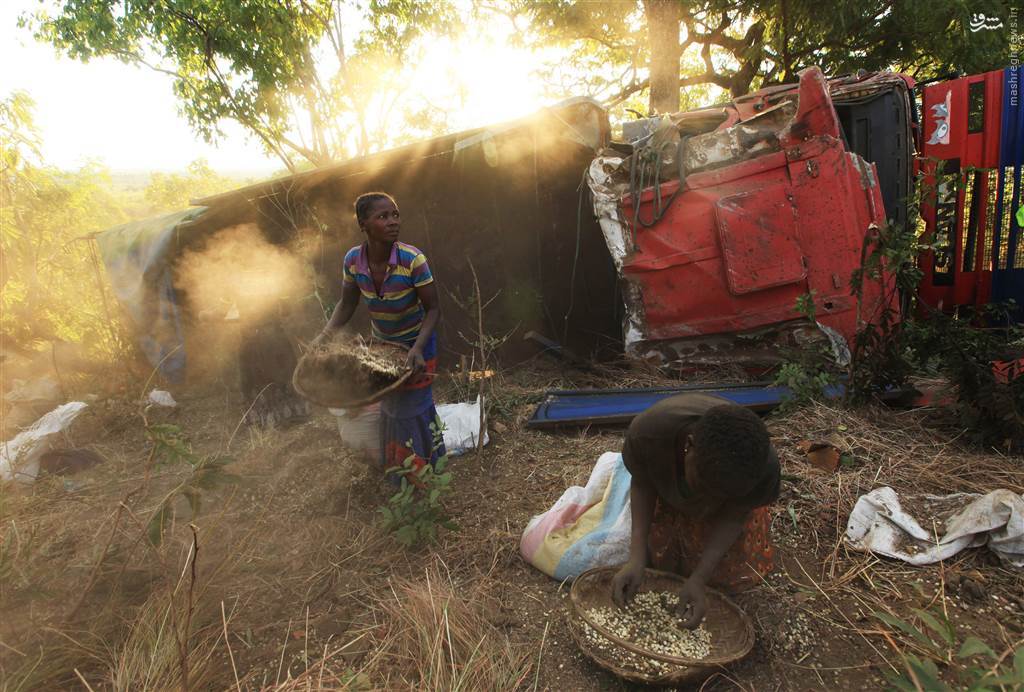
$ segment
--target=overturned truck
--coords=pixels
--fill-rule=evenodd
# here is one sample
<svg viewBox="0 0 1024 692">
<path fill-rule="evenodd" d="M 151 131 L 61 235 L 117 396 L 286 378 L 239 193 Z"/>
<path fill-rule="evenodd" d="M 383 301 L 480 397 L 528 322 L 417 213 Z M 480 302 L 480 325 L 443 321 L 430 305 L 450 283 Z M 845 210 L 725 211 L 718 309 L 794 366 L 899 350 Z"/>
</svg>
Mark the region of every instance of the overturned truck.
<svg viewBox="0 0 1024 692">
<path fill-rule="evenodd" d="M 396 194 L 404 214 L 403 239 L 426 250 L 440 287 L 442 360 L 472 359 L 476 344 L 486 341 L 511 362 L 537 353 L 537 342 L 565 346 L 582 355 L 600 358 L 622 354 L 663 364 L 738 363 L 757 370 L 776 363 L 785 348 L 820 340 L 842 358 L 861 323 L 899 300 L 891 284 L 866 284 L 860 303 L 851 295 L 850 278 L 860 264 L 871 229 L 888 222 L 906 225 L 922 141 L 911 79 L 894 73 L 862 73 L 828 80 L 815 67 L 802 72 L 798 83 L 769 87 L 718 106 L 623 125 L 624 142 L 612 142 L 606 110 L 588 99 L 573 99 L 518 121 L 457 133 L 257 184 L 198 201 L 192 210 L 111 230 L 98 237 L 114 290 L 131 314 L 147 357 L 172 379 L 185 380 L 186 352 L 192 378 L 202 357 L 225 350 L 209 341 L 208 320 L 236 333 L 233 352 L 240 362 L 243 395 L 248 401 L 287 385 L 297 343 L 317 332 L 340 291 L 340 261 L 345 249 L 361 240 L 349 206 L 358 193 L 381 188 Z M 994 234 L 967 234 L 971 221 L 961 213 L 949 244 L 961 247 Z M 1018 204 L 1020 181 L 1019 151 L 1007 196 L 1007 209 Z M 813 295 L 816 322 L 797 313 L 797 297 Z M 258 262 L 231 262 L 268 245 Z M 1011 220 L 1009 246 L 1016 247 L 1018 226 Z M 957 99 L 949 123 L 968 129 L 957 117 Z"/>
<path fill-rule="evenodd" d="M 867 283 L 860 306 L 851 294 L 850 277 L 861 262 L 868 229 L 890 220 L 903 224 L 912 177 L 912 104 L 908 80 L 893 74 L 860 75 L 827 81 L 817 68 L 802 71 L 799 83 L 764 89 L 727 104 L 625 126 L 624 133 L 631 143 L 606 149 L 591 164 L 588 177 L 601 230 L 621 278 L 625 309 L 624 346 L 628 354 L 662 363 L 738 363 L 756 367 L 772 363 L 782 348 L 817 339 L 829 342 L 840 355 L 856 333 L 859 320 L 871 318 L 883 302 L 897 300 L 890 286 Z M 796 310 L 798 296 L 810 293 L 815 299 L 817 325 L 803 319 Z"/>
<path fill-rule="evenodd" d="M 295 407 L 287 395 L 296 351 L 319 331 L 341 293 L 341 261 L 347 249 L 363 240 L 352 211 L 353 200 L 363 192 L 382 189 L 395 195 L 403 214 L 402 240 L 425 250 L 438 285 L 443 318 L 439 326 L 441 362 L 478 367 L 479 346 L 499 350 L 508 363 L 536 356 L 538 341 L 524 337 L 537 334 L 589 356 L 620 353 L 619 330 L 622 314 L 615 271 L 593 216 L 588 212 L 582 176 L 596 152 L 610 141 L 607 111 L 590 99 L 572 99 L 520 120 L 437 137 L 383 152 L 261 182 L 197 201 L 192 209 L 111 229 L 97 238 L 110 283 L 134 327 L 143 355 L 168 381 L 184 386 L 223 379 L 226 372 L 237 370 L 244 401 L 253 402 L 256 422 L 289 418 Z M 354 327 L 366 326 L 365 311 L 358 311 Z"/>
</svg>

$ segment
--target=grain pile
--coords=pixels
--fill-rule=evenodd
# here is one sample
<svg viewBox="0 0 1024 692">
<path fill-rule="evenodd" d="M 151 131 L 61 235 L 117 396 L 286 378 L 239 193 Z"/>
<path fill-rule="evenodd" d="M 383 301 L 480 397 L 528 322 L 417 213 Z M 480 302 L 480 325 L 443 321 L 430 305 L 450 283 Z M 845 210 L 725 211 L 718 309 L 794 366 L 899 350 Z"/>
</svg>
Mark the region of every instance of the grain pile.
<svg viewBox="0 0 1024 692">
<path fill-rule="evenodd" d="M 322 405 L 340 407 L 367 400 L 400 380 L 407 373 L 404 350 L 392 345 L 354 341 L 345 342 L 333 341 L 315 348 L 300 359 L 293 380 L 297 390 L 307 398 Z"/>
<path fill-rule="evenodd" d="M 587 618 L 623 640 L 631 642 L 641 649 L 662 655 L 699 660 L 706 658 L 711 652 L 711 634 L 703 625 L 693 630 L 682 629 L 676 609 L 680 600 L 676 594 L 653 592 L 639 593 L 626 608 L 606 607 L 593 608 L 585 611 Z M 647 674 L 662 674 L 676 669 L 680 666 L 653 659 L 624 649 L 606 638 L 588 624 L 583 623 L 583 632 L 589 643 L 602 652 L 616 659 L 622 666 Z"/>
</svg>

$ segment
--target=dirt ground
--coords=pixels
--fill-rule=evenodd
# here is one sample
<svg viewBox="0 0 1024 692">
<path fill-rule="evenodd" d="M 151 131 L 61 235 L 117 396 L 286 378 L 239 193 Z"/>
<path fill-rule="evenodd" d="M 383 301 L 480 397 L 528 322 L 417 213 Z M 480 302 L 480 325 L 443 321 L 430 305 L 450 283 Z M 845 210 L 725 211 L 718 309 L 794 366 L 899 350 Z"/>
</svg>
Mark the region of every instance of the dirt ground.
<svg viewBox="0 0 1024 692">
<path fill-rule="evenodd" d="M 182 684 L 194 689 L 506 689 L 609 690 L 632 688 L 580 655 L 566 627 L 568 585 L 555 582 L 523 562 L 518 551 L 520 533 L 530 517 L 548 508 L 569 485 L 584 483 L 600 453 L 621 448 L 623 428 L 595 428 L 547 432 L 528 430 L 524 423 L 546 388 L 624 383 L 621 373 L 602 380 L 537 361 L 499 376 L 491 383 L 491 443 L 482 451 L 453 459 L 448 510 L 461 530 L 443 533 L 435 546 L 406 551 L 378 528 L 378 509 L 390 492 L 377 475 L 342 447 L 332 417 L 319 408 L 308 422 L 283 430 L 260 431 L 240 426 L 244 406 L 234 388 L 220 384 L 176 394 L 180 407 L 150 412 L 151 421 L 179 426 L 198 456 L 227 454 L 235 479 L 201 490 L 196 514 L 184 496 L 174 503 L 176 514 L 159 548 L 144 538 L 149 518 L 190 472 L 183 462 L 145 470 L 150 448 L 133 395 L 94 402 L 72 426 L 66 445 L 97 450 L 107 461 L 78 475 L 43 478 L 30 488 L 4 488 L 2 498 L 0 689 L 158 689 Z M 858 495 L 887 483 L 902 493 L 972 491 L 1005 487 L 1024 492 L 1021 460 L 961 447 L 955 430 L 935 426 L 934 411 L 845 410 L 820 404 L 768 421 L 784 472 L 783 494 L 772 509 L 778 568 L 762 585 L 736 598 L 755 623 L 756 645 L 747 659 L 709 678 L 704 690 L 880 689 L 884 671 L 900 667 L 897 651 L 921 652 L 911 636 L 883 624 L 873 613 L 886 612 L 913 621 L 915 608 L 947 614 L 960 639 L 973 632 L 1000 654 L 1024 638 L 1024 577 L 979 549 L 942 564 L 917 568 L 848 549 L 842 538 L 847 517 Z M 840 445 L 847 463 L 832 473 L 805 463 L 797 442 L 828 437 Z M 439 382 L 437 401 L 453 401 L 466 386 Z"/>
</svg>

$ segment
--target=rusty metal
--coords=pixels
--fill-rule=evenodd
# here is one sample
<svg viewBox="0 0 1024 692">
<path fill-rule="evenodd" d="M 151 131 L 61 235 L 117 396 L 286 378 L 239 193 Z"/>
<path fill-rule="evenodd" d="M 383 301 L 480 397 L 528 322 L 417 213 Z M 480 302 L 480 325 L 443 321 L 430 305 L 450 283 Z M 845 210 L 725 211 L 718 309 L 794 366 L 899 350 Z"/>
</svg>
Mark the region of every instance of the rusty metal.
<svg viewBox="0 0 1024 692">
<path fill-rule="evenodd" d="M 819 322 L 852 341 L 858 325 L 858 307 L 849 289 L 850 276 L 860 264 L 862 245 L 870 228 L 886 222 L 875 167 L 845 148 L 828 84 L 818 69 L 801 72 L 799 86 L 767 91 L 735 102 L 731 126 L 695 136 L 686 143 L 684 161 L 688 172 L 682 184 L 676 179 L 634 195 L 615 184 L 616 158 L 607 155 L 592 165 L 590 180 L 603 233 L 624 281 L 623 294 L 627 313 L 624 328 L 627 353 L 663 359 L 673 351 L 682 359 L 693 352 L 685 344 L 723 336 L 728 344 L 735 335 L 759 331 L 769 334 L 785 334 L 797 318 L 796 298 L 813 290 Z M 643 217 L 658 191 L 663 199 L 679 193 L 658 223 L 647 229 L 630 225 L 638 203 Z M 860 317 L 871 318 L 883 300 L 894 298 L 876 285 L 867 286 Z M 840 84 L 843 89 L 866 88 L 862 81 Z M 619 206 L 615 215 L 611 201 L 617 194 Z"/>
</svg>

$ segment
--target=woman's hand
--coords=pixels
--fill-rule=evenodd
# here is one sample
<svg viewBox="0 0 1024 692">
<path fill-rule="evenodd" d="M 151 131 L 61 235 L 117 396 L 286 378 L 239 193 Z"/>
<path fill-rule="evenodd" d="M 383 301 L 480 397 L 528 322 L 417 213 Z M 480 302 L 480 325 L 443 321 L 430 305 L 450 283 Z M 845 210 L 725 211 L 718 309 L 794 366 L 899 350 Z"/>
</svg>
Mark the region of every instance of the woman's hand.
<svg viewBox="0 0 1024 692">
<path fill-rule="evenodd" d="M 681 626 L 687 629 L 694 629 L 700 625 L 707 611 L 707 602 L 704 584 L 700 580 L 689 578 L 679 594 L 678 614 L 682 619 Z"/>
<path fill-rule="evenodd" d="M 638 561 L 628 561 L 615 575 L 612 580 L 612 599 L 620 607 L 625 607 L 633 598 L 642 584 L 645 570 L 643 563 Z"/>
<path fill-rule="evenodd" d="M 407 367 L 411 369 L 415 375 L 425 370 L 425 360 L 421 349 L 415 346 L 408 352 L 406 363 Z"/>
</svg>

